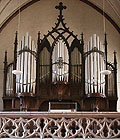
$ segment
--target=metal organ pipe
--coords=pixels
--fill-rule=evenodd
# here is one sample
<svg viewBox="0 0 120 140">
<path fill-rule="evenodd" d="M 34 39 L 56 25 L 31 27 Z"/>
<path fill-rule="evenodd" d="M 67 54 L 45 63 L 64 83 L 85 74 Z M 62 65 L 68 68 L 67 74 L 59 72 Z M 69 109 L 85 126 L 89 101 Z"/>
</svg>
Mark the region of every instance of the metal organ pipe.
<svg viewBox="0 0 120 140">
<path fill-rule="evenodd" d="M 92 59 L 91 55 L 88 55 L 87 60 L 88 58 L 88 69 L 86 70 L 90 69 L 90 71 L 88 71 L 88 75 L 89 85 L 88 83 L 89 87 L 89 92 L 93 91 L 92 90 L 91 79 L 91 71 L 92 73 L 91 64 L 91 57 Z M 92 47 L 92 37 L 90 42 L 89 40 L 88 52 L 89 51 L 90 51 Z"/>
<path fill-rule="evenodd" d="M 65 54 L 65 45 L 63 41 L 63 60 L 65 60 L 65 56 L 66 54 Z M 65 75 L 65 65 L 63 65 L 63 75 Z M 63 77 L 64 78 L 64 77 Z M 63 79 L 64 80 L 64 79 Z"/>
<path fill-rule="evenodd" d="M 18 60 L 20 61 L 18 63 L 20 67 L 18 68 L 18 71 L 20 69 L 20 71 L 22 71 L 22 55 L 18 55 Z M 18 84 L 19 84 L 19 92 L 22 91 L 22 75 L 20 75 L 19 83 Z M 19 46 L 19 50 L 22 50 L 22 40 L 21 40 L 21 44 L 20 44 L 21 46 Z M 18 52 L 20 52 L 18 51 Z M 20 62 L 21 61 L 21 62 Z M 19 83 L 20 83 L 20 84 Z"/>
<path fill-rule="evenodd" d="M 33 93 L 33 88 L 34 76 L 34 63 L 33 54 L 32 56 L 32 67 L 31 71 L 32 70 L 31 75 L 31 79 L 32 85 L 31 83 L 32 88 L 31 86 L 32 89 L 31 89 Z M 34 47 L 34 41 L 32 41 L 32 51 Z"/>
<path fill-rule="evenodd" d="M 27 69 L 26 65 L 27 67 L 27 55 L 26 51 L 24 52 L 23 53 L 23 65 L 24 63 L 23 70 L 24 79 L 23 82 L 24 80 L 23 85 L 24 88 L 23 89 L 25 94 L 26 90 L 26 79 Z M 24 47 L 26 50 L 25 41 L 26 37 L 24 35 Z"/>
<path fill-rule="evenodd" d="M 33 89 L 33 93 L 35 93 L 35 87 L 36 75 L 36 62 L 34 58 L 33 59 L 34 63 L 34 67 L 33 71 L 34 77 Z M 35 42 L 34 44 L 34 53 L 36 51 Z"/>
<path fill-rule="evenodd" d="M 97 78 L 97 62 L 96 64 L 97 60 L 96 62 L 97 55 L 96 57 L 96 52 L 94 52 L 94 66 L 95 64 L 94 69 L 94 86 L 95 84 L 94 88 L 95 92 L 97 92 L 97 88 L 96 84 Z"/>
<path fill-rule="evenodd" d="M 89 74 L 87 68 L 88 70 L 89 65 L 88 61 L 89 61 L 88 57 L 89 59 L 89 56 L 85 58 L 85 69 L 86 73 L 85 74 L 85 78 L 86 86 L 84 87 L 86 87 L 85 91 L 86 89 L 86 94 L 90 93 L 89 92 L 89 84 L 90 86 L 89 82 L 90 82 L 89 78 Z M 89 50 L 89 46 L 90 48 L 89 41 L 86 49 L 86 53 L 85 51 L 86 54 Z"/>
<path fill-rule="evenodd" d="M 100 82 L 100 67 L 99 63 L 100 59 L 99 60 L 100 55 L 101 54 L 97 53 L 97 91 L 99 94 L 100 84 L 99 86 Z M 97 47 L 99 51 L 100 49 L 99 37 L 97 35 Z"/>
<path fill-rule="evenodd" d="M 96 47 L 96 34 L 94 34 L 93 37 L 93 47 Z"/>
<path fill-rule="evenodd" d="M 28 48 L 28 33 L 27 31 L 25 38 L 25 47 Z"/>
<path fill-rule="evenodd" d="M 91 58 L 90 57 L 91 61 L 90 64 L 91 62 L 91 68 L 90 81 L 91 91 L 93 94 L 93 79 L 94 75 L 93 70 L 93 61 L 94 63 L 93 58 L 93 53 L 90 54 Z M 91 38 L 90 42 L 91 40 L 90 46 L 90 50 L 89 51 L 93 49 L 93 45 L 92 36 Z M 93 77 L 92 78 L 92 76 L 93 76 Z"/>
<path fill-rule="evenodd" d="M 99 89 L 98 85 L 99 77 L 98 79 L 99 72 L 98 59 L 98 53 L 96 53 L 96 63 L 97 71 L 96 70 L 97 77 L 96 81 L 97 80 L 96 82 L 97 88 L 97 94 L 98 92 L 98 87 Z M 99 51 L 99 37 L 97 37 L 97 48 Z"/>
<path fill-rule="evenodd" d="M 29 73 L 30 71 L 29 76 L 30 74 L 30 79 L 29 92 L 31 92 L 31 86 L 32 84 L 31 77 L 32 65 L 31 66 L 32 60 L 32 55 L 30 55 L 30 59 L 29 64 L 30 64 L 30 68 Z M 30 35 L 29 42 L 29 48 L 32 52 L 32 42 L 31 37 Z"/>
<path fill-rule="evenodd" d="M 88 94 L 89 90 L 89 84 L 87 80 L 88 78 L 89 80 L 88 71 L 87 70 L 89 66 L 88 60 L 89 60 L 87 56 L 85 64 L 85 73 L 86 77 L 85 81 L 86 85 L 85 83 L 86 87 L 86 94 Z M 89 49 L 89 41 L 87 46 L 86 53 Z"/>
<path fill-rule="evenodd" d="M 30 77 L 31 69 L 31 64 L 30 66 L 31 60 L 31 56 L 29 52 L 28 54 L 28 94 L 30 92 L 30 88 L 31 82 L 30 83 L 31 75 Z M 28 44 L 30 51 L 31 49 L 31 36 L 29 36 L 28 40 L 29 46 Z"/>
</svg>

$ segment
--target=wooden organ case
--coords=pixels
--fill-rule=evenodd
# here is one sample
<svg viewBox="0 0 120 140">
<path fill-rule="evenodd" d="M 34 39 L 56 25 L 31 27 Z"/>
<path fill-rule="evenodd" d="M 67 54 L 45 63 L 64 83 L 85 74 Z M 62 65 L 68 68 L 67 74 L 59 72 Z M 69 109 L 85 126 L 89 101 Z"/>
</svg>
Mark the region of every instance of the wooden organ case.
<svg viewBox="0 0 120 140">
<path fill-rule="evenodd" d="M 10 111 L 19 110 L 22 106 L 22 110 L 35 111 L 48 111 L 49 106 L 49 102 L 63 102 L 63 108 L 70 108 L 64 103 L 73 102 L 77 103 L 77 110 L 80 111 L 116 111 L 117 97 L 117 67 L 116 52 L 114 52 L 114 63 L 109 63 L 107 60 L 107 42 L 106 33 L 105 35 L 104 46 L 99 39 L 99 37 L 94 34 L 90 39 L 87 46 L 84 45 L 83 34 L 81 34 L 81 39 L 78 39 L 77 35 L 75 35 L 69 29 L 64 22 L 62 11 L 67 8 L 61 2 L 55 8 L 59 10 L 57 22 L 53 28 L 45 35 L 43 39 L 40 38 L 40 31 L 38 34 L 37 46 L 27 32 L 25 37 L 24 35 L 21 40 L 18 44 L 17 37 L 17 32 L 16 34 L 14 46 L 14 61 L 8 65 L 7 58 L 7 52 L 5 52 L 4 69 L 4 80 L 3 103 L 4 111 Z M 13 75 L 11 71 L 16 70 L 22 71 L 22 75 Z M 100 71 L 107 70 L 111 71 L 111 75 L 102 75 Z"/>
</svg>

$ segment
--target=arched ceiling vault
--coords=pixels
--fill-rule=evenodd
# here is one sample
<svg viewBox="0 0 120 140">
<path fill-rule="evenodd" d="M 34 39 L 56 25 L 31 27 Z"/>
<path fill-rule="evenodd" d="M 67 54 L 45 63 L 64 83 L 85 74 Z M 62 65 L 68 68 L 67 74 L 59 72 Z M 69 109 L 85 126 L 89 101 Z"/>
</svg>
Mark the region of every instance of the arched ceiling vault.
<svg viewBox="0 0 120 140">
<path fill-rule="evenodd" d="M 120 19 L 120 0 L 84 0 L 80 0 L 80 1 L 85 3 L 90 6 L 96 10 L 100 13 L 103 14 L 103 1 L 104 1 L 104 14 L 106 19 L 114 26 L 116 30 L 120 33 L 120 21 L 119 23 Z M 19 8 L 21 12 L 26 8 L 36 2 L 41 1 L 39 0 L 0 0 L 0 33 L 4 27 L 19 13 Z"/>
</svg>

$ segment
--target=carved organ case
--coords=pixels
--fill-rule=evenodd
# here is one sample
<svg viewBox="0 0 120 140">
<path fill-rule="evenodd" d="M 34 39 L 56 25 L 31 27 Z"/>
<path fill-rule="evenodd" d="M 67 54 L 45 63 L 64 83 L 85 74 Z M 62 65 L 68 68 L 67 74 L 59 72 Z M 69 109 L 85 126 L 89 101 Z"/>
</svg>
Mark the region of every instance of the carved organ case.
<svg viewBox="0 0 120 140">
<path fill-rule="evenodd" d="M 27 33 L 22 37 L 21 41 L 17 42 L 17 32 L 15 38 L 14 57 L 14 61 L 8 65 L 7 58 L 7 52 L 5 52 L 4 69 L 4 87 L 3 100 L 4 110 L 18 110 L 22 106 L 22 110 L 35 111 L 48 111 L 50 102 L 58 102 L 63 103 L 63 108 L 69 109 L 71 106 L 64 103 L 76 103 L 78 111 L 116 111 L 117 93 L 117 65 L 116 54 L 114 51 L 114 63 L 109 63 L 107 60 L 107 39 L 105 33 L 105 40 L 103 45 L 98 37 L 95 33 L 89 40 L 88 45 L 84 46 L 83 32 L 80 39 L 68 28 L 64 22 L 62 11 L 67 8 L 61 3 L 54 8 L 59 9 L 59 15 L 54 28 L 45 35 L 44 34 L 44 38 L 40 38 L 40 31 L 38 34 L 37 44 L 34 43 L 31 36 Z M 111 75 L 104 75 L 100 72 L 107 70 L 111 71 Z M 21 74 L 15 75 L 12 74 L 13 70 L 18 70 L 22 72 Z"/>
</svg>

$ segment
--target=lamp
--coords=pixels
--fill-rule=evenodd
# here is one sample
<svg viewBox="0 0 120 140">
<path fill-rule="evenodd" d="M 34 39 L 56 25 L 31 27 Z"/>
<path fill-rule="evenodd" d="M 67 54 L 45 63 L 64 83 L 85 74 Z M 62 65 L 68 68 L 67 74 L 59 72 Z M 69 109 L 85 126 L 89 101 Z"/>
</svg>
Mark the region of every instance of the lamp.
<svg viewBox="0 0 120 140">
<path fill-rule="evenodd" d="M 16 75 L 20 75 L 24 73 L 23 72 L 19 70 L 12 70 L 12 74 Z"/>
<path fill-rule="evenodd" d="M 107 75 L 111 74 L 111 71 L 109 70 L 104 70 L 100 72 L 102 75 Z"/>
</svg>

